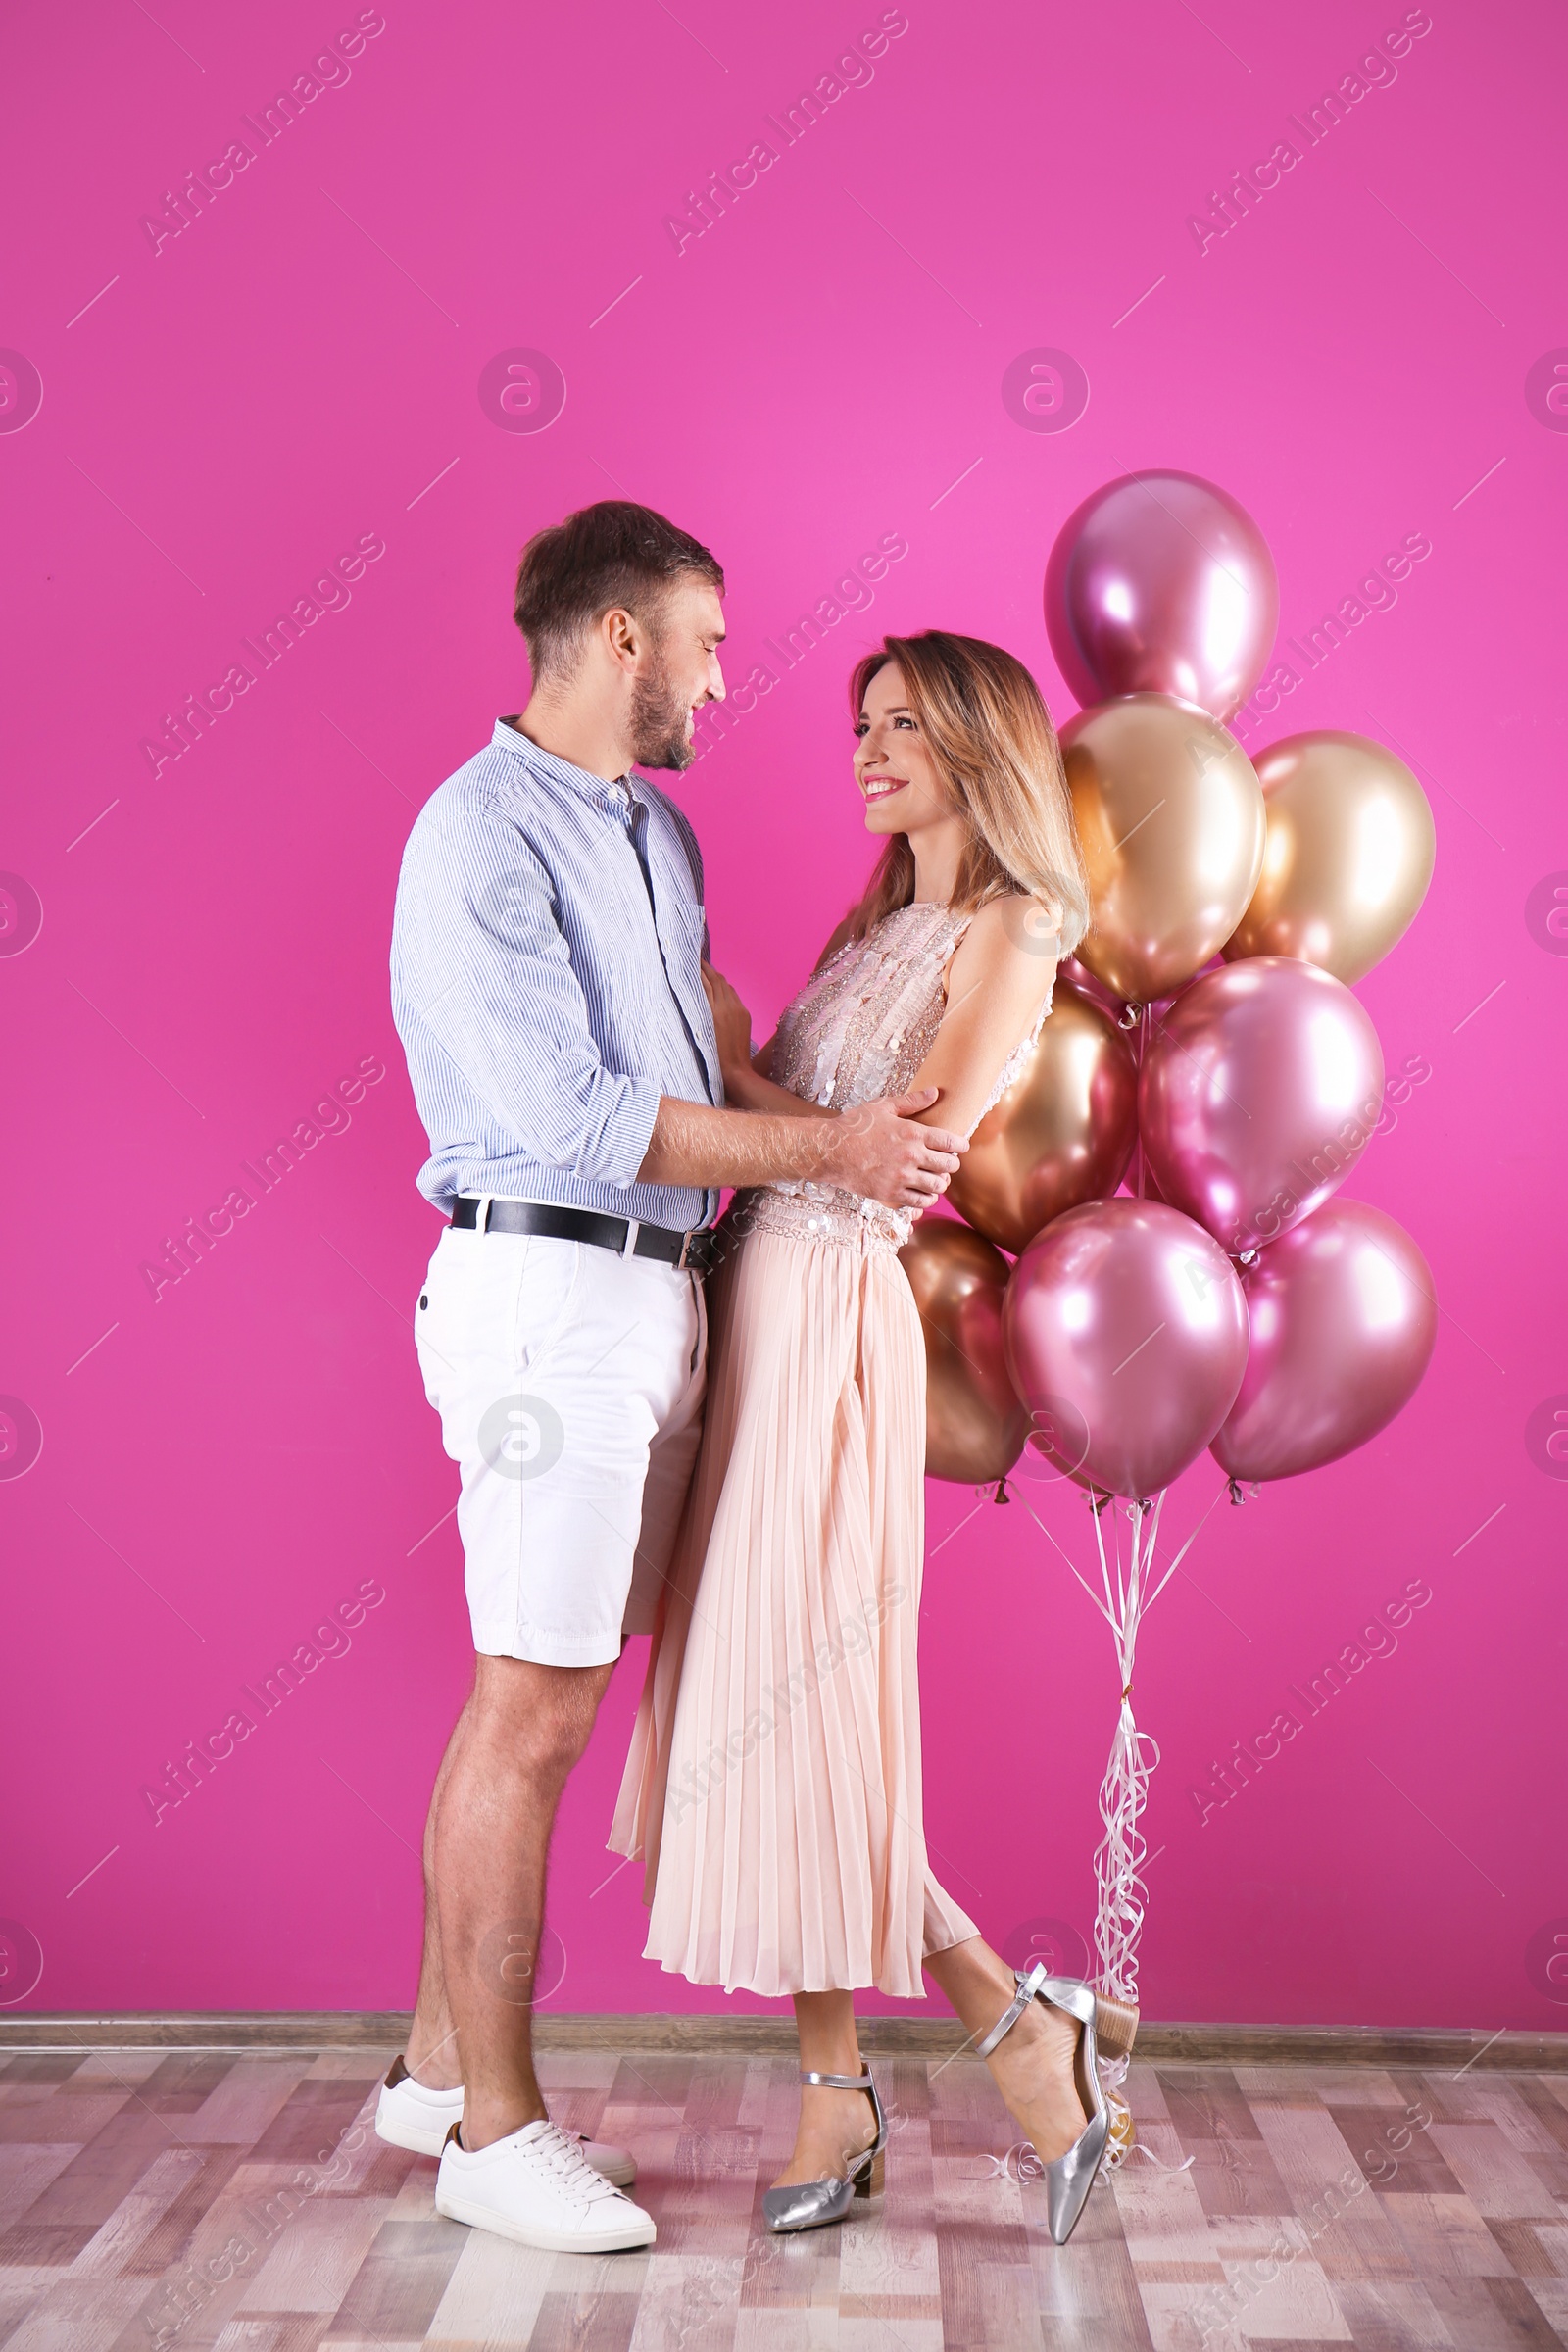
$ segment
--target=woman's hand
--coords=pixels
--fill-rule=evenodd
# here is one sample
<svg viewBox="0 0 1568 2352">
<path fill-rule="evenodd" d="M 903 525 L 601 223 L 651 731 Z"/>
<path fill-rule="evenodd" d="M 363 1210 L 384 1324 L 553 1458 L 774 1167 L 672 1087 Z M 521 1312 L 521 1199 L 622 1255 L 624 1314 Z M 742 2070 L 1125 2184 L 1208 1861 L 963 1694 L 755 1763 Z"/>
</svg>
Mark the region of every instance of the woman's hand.
<svg viewBox="0 0 1568 2352">
<path fill-rule="evenodd" d="M 713 1017 L 720 1068 L 728 1088 L 743 1070 L 749 1077 L 753 1046 L 750 1014 L 734 988 L 705 960 L 702 965 L 702 978 Z"/>
</svg>

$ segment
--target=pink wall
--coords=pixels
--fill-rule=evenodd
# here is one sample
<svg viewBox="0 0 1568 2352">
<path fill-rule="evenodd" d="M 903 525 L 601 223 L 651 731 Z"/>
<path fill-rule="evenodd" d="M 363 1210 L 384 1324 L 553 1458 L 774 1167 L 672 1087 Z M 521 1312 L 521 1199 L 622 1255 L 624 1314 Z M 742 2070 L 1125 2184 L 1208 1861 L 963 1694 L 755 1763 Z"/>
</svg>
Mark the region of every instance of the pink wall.
<svg viewBox="0 0 1568 2352">
<path fill-rule="evenodd" d="M 1568 2025 L 1544 1956 L 1568 1916 L 1559 1774 L 1564 1477 L 1542 1435 L 1568 1391 L 1561 1229 L 1567 937 L 1545 919 L 1568 867 L 1559 695 L 1567 410 L 1548 398 L 1568 338 L 1558 149 L 1565 31 L 1548 6 L 1206 7 L 1107 12 L 810 0 L 793 11 L 416 5 L 131 8 L 15 19 L 5 166 L 13 243 L 0 334 L 8 650 L 22 690 L 8 735 L 0 1003 L 7 1066 L 0 1391 L 22 1402 L 0 1491 L 6 1584 L 4 1998 L 62 2008 L 374 2006 L 412 1999 L 424 1796 L 468 1672 L 451 1471 L 419 1388 L 408 1323 L 436 1224 L 413 1187 L 422 1148 L 386 1002 L 393 878 L 415 808 L 525 693 L 509 585 L 520 540 L 572 506 L 621 490 L 667 510 L 727 564 L 733 681 L 888 533 L 908 552 L 678 787 L 706 844 L 716 956 L 765 1021 L 808 966 L 865 868 L 841 694 L 850 661 L 885 628 L 954 626 L 1014 647 L 1067 713 L 1039 610 L 1043 564 L 1059 520 L 1097 483 L 1149 464 L 1210 475 L 1245 502 L 1277 553 L 1286 635 L 1307 630 L 1408 533 L 1432 543 L 1399 591 L 1244 740 L 1326 724 L 1381 734 L 1427 779 L 1440 827 L 1437 881 L 1413 934 L 1360 988 L 1390 1060 L 1424 1072 L 1352 1183 L 1420 1239 L 1446 1308 L 1431 1375 L 1403 1418 L 1358 1457 L 1213 1515 L 1147 1628 L 1137 1704 L 1163 1748 L 1152 1797 L 1145 2002 L 1157 2017 Z M 1089 1929 L 1097 1793 L 1115 1702 L 1109 1640 L 1029 1513 L 933 1485 L 924 1636 L 929 1835 L 953 1889 L 1004 1942 L 1047 1918 Z M 602 1848 L 643 1659 L 636 1644 L 566 1803 L 554 1890 L 561 2008 L 715 2006 L 642 1963 L 638 1892 Z M 1432 1597 L 1245 1793 L 1201 1822 L 1187 1790 L 1416 1578 Z M 155 1827 L 142 1787 L 367 1584 L 383 1596 L 287 1701 Z M 153 1300 L 141 1265 L 356 1071 L 373 1081 L 199 1268 Z M 1037 430 L 1014 389 L 1039 349 L 1067 353 L 1090 392 L 1070 430 Z M 245 647 L 356 547 L 374 559 L 270 669 Z M 1427 26 L 1315 145 L 1294 124 L 1377 37 Z M 793 146 L 769 125 L 858 36 L 902 27 Z M 245 123 L 355 24 L 381 26 L 270 145 Z M 240 662 L 258 674 L 191 749 L 154 764 L 143 739 Z M 782 152 L 701 235 L 666 226 L 706 176 L 768 141 Z M 1305 152 L 1224 234 L 1209 192 L 1289 139 Z M 255 158 L 174 234 L 164 194 L 243 137 Z M 524 386 L 548 431 L 511 430 L 497 389 L 515 351 L 546 355 Z M 1035 1508 L 1086 1564 L 1087 1521 L 1060 1488 L 1034 1488 Z M 1220 1483 L 1206 1458 L 1171 1496 L 1183 1532 Z"/>
</svg>

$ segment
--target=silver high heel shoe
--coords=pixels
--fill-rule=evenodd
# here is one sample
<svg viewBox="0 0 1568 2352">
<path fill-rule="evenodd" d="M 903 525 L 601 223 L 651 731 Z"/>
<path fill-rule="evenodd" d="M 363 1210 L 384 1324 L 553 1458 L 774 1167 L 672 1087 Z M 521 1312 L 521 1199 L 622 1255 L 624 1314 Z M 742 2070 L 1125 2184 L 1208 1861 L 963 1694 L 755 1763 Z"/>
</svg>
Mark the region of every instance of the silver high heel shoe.
<svg viewBox="0 0 1568 2352">
<path fill-rule="evenodd" d="M 979 2057 L 988 2058 L 1036 1997 L 1078 2018 L 1081 2027 L 1074 2058 L 1074 2083 L 1090 2121 L 1066 2153 L 1045 2165 L 1050 2235 L 1055 2244 L 1065 2245 L 1086 2202 L 1108 2142 L 1110 2118 L 1096 2069 L 1097 2044 L 1117 2055 L 1130 2053 L 1140 2018 L 1136 2009 L 1099 1994 L 1081 1981 L 1052 1978 L 1040 1963 L 1026 1975 L 1016 1974 L 1017 1992 L 993 2029 L 974 2046 Z"/>
<path fill-rule="evenodd" d="M 870 2148 L 852 2160 L 846 2176 L 769 2188 L 763 2195 L 763 2212 L 768 2230 L 773 2233 L 794 2232 L 843 2221 L 855 2200 L 868 2200 L 881 2196 L 884 2182 L 884 2154 L 888 2137 L 887 2120 L 868 2068 L 858 2077 L 803 2070 L 800 2079 L 802 2084 L 864 2092 L 870 2099 L 876 2124 L 876 2135 Z"/>
</svg>

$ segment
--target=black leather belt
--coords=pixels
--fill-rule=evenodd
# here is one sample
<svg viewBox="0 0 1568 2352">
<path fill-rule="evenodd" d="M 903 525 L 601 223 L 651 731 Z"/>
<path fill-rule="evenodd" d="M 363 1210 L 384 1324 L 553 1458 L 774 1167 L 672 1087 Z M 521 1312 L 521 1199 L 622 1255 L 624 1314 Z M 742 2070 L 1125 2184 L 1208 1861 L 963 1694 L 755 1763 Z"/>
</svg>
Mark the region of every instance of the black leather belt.
<svg viewBox="0 0 1568 2352">
<path fill-rule="evenodd" d="M 625 1255 L 630 1237 L 630 1254 L 653 1259 L 701 1274 L 709 1273 L 717 1260 L 717 1240 L 712 1228 L 682 1231 L 575 1207 L 494 1198 L 489 1200 L 484 1230 L 515 1235 L 534 1234 L 578 1241 Z M 476 1230 L 480 1203 L 475 1199 L 458 1199 L 449 1222 L 460 1229 Z"/>
</svg>

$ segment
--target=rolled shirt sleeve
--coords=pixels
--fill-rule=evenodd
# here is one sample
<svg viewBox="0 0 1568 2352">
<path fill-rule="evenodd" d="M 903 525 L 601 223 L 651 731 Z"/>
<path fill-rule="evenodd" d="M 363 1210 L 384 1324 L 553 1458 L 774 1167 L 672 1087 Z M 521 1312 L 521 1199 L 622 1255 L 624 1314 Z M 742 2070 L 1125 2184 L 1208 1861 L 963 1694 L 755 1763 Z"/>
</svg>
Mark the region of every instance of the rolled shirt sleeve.
<svg viewBox="0 0 1568 2352">
<path fill-rule="evenodd" d="M 435 824 L 420 859 L 419 888 L 407 896 L 402 932 L 404 988 L 429 1034 L 498 1124 L 529 1157 L 590 1181 L 629 1187 L 647 1154 L 662 1092 L 655 1079 L 608 1070 L 590 1028 L 587 1003 L 557 917 L 550 875 L 517 825 L 492 809 L 483 823 Z"/>
</svg>

